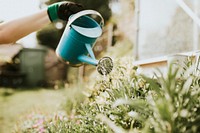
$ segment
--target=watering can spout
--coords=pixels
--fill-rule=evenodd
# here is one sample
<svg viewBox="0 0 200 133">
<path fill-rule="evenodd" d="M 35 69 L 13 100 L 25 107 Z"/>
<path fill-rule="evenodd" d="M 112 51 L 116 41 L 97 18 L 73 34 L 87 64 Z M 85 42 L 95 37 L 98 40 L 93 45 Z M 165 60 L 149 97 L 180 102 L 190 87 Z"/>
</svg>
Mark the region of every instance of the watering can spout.
<svg viewBox="0 0 200 133">
<path fill-rule="evenodd" d="M 99 61 L 90 57 L 89 57 L 85 55 L 82 55 L 77 58 L 82 62 L 96 66 L 97 71 L 102 75 L 106 75 L 110 73 L 112 71 L 113 67 L 113 62 L 111 58 L 109 57 L 104 57 L 99 60 Z"/>
<path fill-rule="evenodd" d="M 96 59 L 89 57 L 85 55 L 80 55 L 78 58 L 79 61 L 92 65 L 97 66 L 98 62 Z"/>
<path fill-rule="evenodd" d="M 85 44 L 85 46 L 87 50 L 88 54 L 89 52 L 90 57 L 85 55 L 82 55 L 78 57 L 78 60 L 82 62 L 96 66 L 98 72 L 102 75 L 106 75 L 110 73 L 112 71 L 113 67 L 113 62 L 111 58 L 109 57 L 104 57 L 99 60 L 100 61 L 96 60 L 96 59 L 94 54 L 92 50 L 92 48 L 90 44 Z"/>
</svg>

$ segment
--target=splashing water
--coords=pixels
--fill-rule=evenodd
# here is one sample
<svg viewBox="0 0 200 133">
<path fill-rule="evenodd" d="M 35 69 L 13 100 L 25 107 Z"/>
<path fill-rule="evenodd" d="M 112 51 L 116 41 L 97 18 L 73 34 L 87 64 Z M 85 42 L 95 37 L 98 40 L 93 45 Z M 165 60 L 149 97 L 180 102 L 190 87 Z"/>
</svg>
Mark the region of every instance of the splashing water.
<svg viewBox="0 0 200 133">
<path fill-rule="evenodd" d="M 100 59 L 97 66 L 97 70 L 100 74 L 105 76 L 106 75 L 110 73 L 112 71 L 113 67 L 113 62 L 111 58 L 109 57 L 104 57 Z"/>
</svg>

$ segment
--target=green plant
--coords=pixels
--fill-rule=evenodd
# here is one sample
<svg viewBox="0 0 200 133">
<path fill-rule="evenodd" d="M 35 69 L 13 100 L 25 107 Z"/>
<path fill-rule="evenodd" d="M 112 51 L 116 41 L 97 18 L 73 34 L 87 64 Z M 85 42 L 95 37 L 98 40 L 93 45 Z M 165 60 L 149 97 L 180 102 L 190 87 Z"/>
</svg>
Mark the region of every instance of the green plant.
<svg viewBox="0 0 200 133">
<path fill-rule="evenodd" d="M 134 100 L 125 98 L 116 100 L 113 104 L 113 107 L 118 107 L 122 106 L 123 107 L 130 106 L 131 111 L 126 111 L 130 114 L 132 111 L 132 115 L 129 115 L 134 119 L 139 120 L 143 126 L 138 126 L 138 125 L 133 128 L 129 128 L 129 130 L 124 130 L 124 132 L 132 132 L 155 133 L 180 133 L 184 132 L 191 133 L 196 133 L 200 131 L 200 125 L 199 127 L 200 119 L 199 115 L 200 111 L 200 94 L 199 77 L 195 75 L 194 70 L 194 66 L 187 62 L 186 66 L 183 70 L 181 74 L 179 72 L 179 68 L 174 69 L 174 65 L 171 65 L 166 76 L 166 77 L 160 72 L 161 77 L 156 75 L 156 79 L 149 78 L 145 76 L 142 76 L 145 81 L 145 84 L 148 85 L 150 89 L 147 94 L 144 98 L 145 100 L 138 98 Z M 114 121 L 107 118 L 105 119 L 100 118 L 104 123 L 108 124 Z M 124 111 L 121 115 L 125 115 Z M 113 125 L 111 128 L 115 130 Z"/>
<path fill-rule="evenodd" d="M 188 63 L 184 69 L 181 68 L 181 75 L 178 67 L 171 65 L 169 68 L 167 75 L 165 75 L 161 72 L 153 78 L 137 74 L 137 67 L 131 65 L 131 62 L 126 58 L 115 61 L 115 65 L 113 71 L 107 76 L 101 76 L 97 77 L 94 83 L 84 91 L 88 98 L 85 98 L 81 100 L 77 100 L 80 94 L 75 91 L 67 101 L 67 105 L 70 105 L 67 111 L 67 115 L 61 119 L 56 117 L 51 118 L 42 123 L 46 133 L 53 132 L 84 132 L 91 133 L 95 132 L 112 133 L 112 132 L 119 133 L 123 132 L 124 133 L 128 132 L 141 133 L 180 133 L 184 132 L 191 133 L 196 133 L 200 131 L 200 89 L 199 78 L 194 72 L 194 68 L 192 64 Z M 29 128 L 24 130 L 29 132 Z"/>
<path fill-rule="evenodd" d="M 148 93 L 149 89 L 149 85 L 145 83 L 145 81 L 141 76 L 137 75 L 136 70 L 137 72 L 137 67 L 131 65 L 131 61 L 126 58 L 124 60 L 120 60 L 115 62 L 115 67 L 112 73 L 107 77 L 105 77 L 95 83 L 94 87 L 93 92 L 91 96 L 92 100 L 97 104 L 100 109 L 99 113 L 104 114 L 118 126 L 123 127 L 121 128 L 128 129 L 135 128 L 135 127 L 139 128 L 143 127 L 142 125 L 142 121 L 140 120 L 133 119 L 130 115 L 130 113 L 134 110 L 139 109 L 139 106 L 148 106 L 142 102 L 136 103 L 137 98 L 138 99 L 142 99 L 140 100 L 143 101 Z M 134 108 L 133 109 L 131 105 L 125 105 L 115 106 L 113 103 L 119 104 L 117 103 L 122 101 L 121 100 L 121 99 L 132 100 L 138 105 L 138 108 Z M 142 113 L 141 115 L 144 117 L 147 117 L 147 114 Z"/>
<path fill-rule="evenodd" d="M 166 78 L 162 77 L 157 77 L 157 82 L 161 85 L 152 87 L 152 91 L 154 91 L 156 95 L 156 97 L 150 95 L 148 101 L 149 101 L 150 109 L 151 109 L 153 113 L 150 118 L 149 118 L 147 123 L 152 123 L 150 124 L 146 124 L 146 126 L 151 126 L 153 129 L 148 131 L 157 133 L 159 132 L 170 133 L 184 132 L 191 133 L 195 133 L 199 131 L 200 131 L 200 125 L 199 127 L 200 120 L 200 116 L 198 115 L 200 112 L 200 92 L 199 87 L 200 89 L 199 82 L 199 77 L 193 75 L 193 71 L 189 71 L 188 73 L 186 69 L 184 72 L 184 76 L 183 74 L 180 78 L 177 74 L 178 70 L 177 68 L 174 72 L 172 68 L 173 67 L 170 67 Z M 152 82 L 152 79 L 145 78 L 150 82 L 155 84 L 155 81 Z M 193 69 L 188 69 L 188 70 L 192 70 Z"/>
</svg>

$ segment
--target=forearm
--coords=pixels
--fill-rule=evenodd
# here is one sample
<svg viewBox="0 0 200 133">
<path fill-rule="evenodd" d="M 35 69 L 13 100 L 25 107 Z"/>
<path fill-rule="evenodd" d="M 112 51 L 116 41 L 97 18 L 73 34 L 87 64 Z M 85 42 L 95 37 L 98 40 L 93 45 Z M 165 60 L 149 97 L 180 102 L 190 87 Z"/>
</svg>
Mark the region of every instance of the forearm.
<svg viewBox="0 0 200 133">
<path fill-rule="evenodd" d="M 0 24 L 0 44 L 8 43 L 12 43 L 29 34 L 42 28 L 48 24 L 50 23 L 50 22 L 49 18 L 47 14 L 47 10 L 43 10 L 35 14 L 25 17 L 21 18 L 11 21 L 3 23 Z"/>
</svg>

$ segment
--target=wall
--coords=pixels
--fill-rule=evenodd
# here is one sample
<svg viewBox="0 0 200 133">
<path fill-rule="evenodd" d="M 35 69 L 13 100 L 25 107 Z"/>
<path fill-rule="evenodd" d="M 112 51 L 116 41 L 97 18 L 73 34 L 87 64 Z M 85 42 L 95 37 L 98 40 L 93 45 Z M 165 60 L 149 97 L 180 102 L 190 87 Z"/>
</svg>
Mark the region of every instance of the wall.
<svg viewBox="0 0 200 133">
<path fill-rule="evenodd" d="M 193 24 L 192 20 L 177 4 L 175 0 L 140 0 L 140 16 L 139 21 L 140 19 L 139 28 L 139 37 L 138 48 L 139 60 L 156 57 L 172 54 L 183 52 L 185 52 L 193 50 L 192 46 L 193 42 Z M 192 7 L 192 1 L 185 0 L 190 7 Z"/>
</svg>

